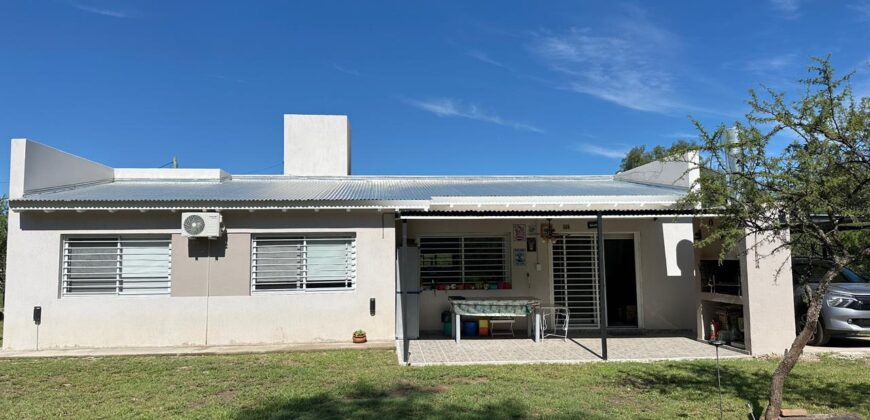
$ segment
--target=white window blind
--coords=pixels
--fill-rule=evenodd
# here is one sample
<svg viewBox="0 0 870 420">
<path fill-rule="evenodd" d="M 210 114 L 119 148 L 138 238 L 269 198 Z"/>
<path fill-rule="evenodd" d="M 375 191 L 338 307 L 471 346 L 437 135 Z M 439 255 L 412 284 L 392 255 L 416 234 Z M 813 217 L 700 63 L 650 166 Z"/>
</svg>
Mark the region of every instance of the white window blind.
<svg viewBox="0 0 870 420">
<path fill-rule="evenodd" d="M 111 295 L 166 294 L 170 293 L 171 269 L 171 241 L 169 236 L 147 237 L 111 236 L 113 237 L 70 237 L 63 240 L 62 295 Z"/>
<path fill-rule="evenodd" d="M 354 289 L 356 281 L 356 242 L 354 237 L 292 237 L 254 236 L 252 247 L 252 291 L 290 291 L 339 290 Z"/>
<path fill-rule="evenodd" d="M 420 277 L 422 285 L 433 285 L 449 283 L 486 283 L 509 282 L 507 258 L 507 241 L 505 236 L 454 236 L 452 237 L 421 237 L 419 241 L 420 263 Z"/>
</svg>

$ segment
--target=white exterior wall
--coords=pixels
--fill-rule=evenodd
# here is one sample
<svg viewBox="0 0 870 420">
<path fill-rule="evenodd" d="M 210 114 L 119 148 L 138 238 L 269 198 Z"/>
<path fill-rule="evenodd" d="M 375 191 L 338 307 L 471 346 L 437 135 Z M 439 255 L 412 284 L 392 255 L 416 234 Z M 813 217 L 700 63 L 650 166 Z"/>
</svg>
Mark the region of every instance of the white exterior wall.
<svg viewBox="0 0 870 420">
<path fill-rule="evenodd" d="M 743 249 L 749 249 L 741 264 L 745 305 L 744 312 L 747 334 L 747 343 L 753 355 L 772 354 L 781 355 L 792 343 L 796 335 L 794 293 L 791 266 L 791 255 L 789 250 L 772 251 L 782 243 L 772 236 L 749 236 L 744 242 Z"/>
<path fill-rule="evenodd" d="M 3 349 L 32 350 L 37 348 L 205 345 L 328 342 L 348 342 L 354 329 L 367 330 L 369 341 L 394 340 L 395 283 L 394 262 L 395 239 L 392 215 L 374 213 L 319 212 L 274 212 L 226 212 L 224 219 L 230 232 L 293 232 L 304 233 L 327 232 L 355 233 L 357 240 L 357 288 L 352 291 L 308 293 L 256 294 L 252 296 L 190 297 L 150 296 L 86 296 L 60 297 L 61 235 L 68 234 L 178 233 L 181 214 L 166 212 L 105 212 L 9 213 L 9 244 Z M 32 319 L 33 306 L 42 306 L 42 324 L 37 328 Z M 377 298 L 377 312 L 374 317 L 369 314 L 369 298 Z"/>
<path fill-rule="evenodd" d="M 689 265 L 689 269 L 675 276 L 667 276 L 662 223 L 674 223 L 674 218 L 644 219 L 610 219 L 604 218 L 605 235 L 612 233 L 636 233 L 636 269 L 640 276 L 640 292 L 638 296 L 640 327 L 647 329 L 682 330 L 694 330 L 696 326 L 697 295 L 698 287 L 694 277 L 694 249 L 690 246 L 680 245 L 675 251 L 681 266 Z M 526 267 L 511 266 L 512 290 L 492 290 L 422 291 L 420 299 L 420 331 L 441 331 L 440 313 L 450 308 L 446 297 L 451 295 L 476 296 L 530 296 L 541 298 L 546 305 L 552 302 L 551 254 L 549 246 L 539 239 L 538 244 L 538 253 L 528 253 Z M 514 223 L 535 224 L 539 226 L 546 220 L 528 219 L 501 219 L 497 220 L 413 220 L 409 222 L 409 238 L 441 234 L 489 234 L 510 235 Z M 595 233 L 587 227 L 587 223 L 595 219 L 554 219 L 553 224 L 559 233 Z M 511 240 L 513 248 L 525 248 L 525 242 L 518 242 Z M 524 327 L 524 320 L 518 320 L 518 330 Z M 541 271 L 536 271 L 535 265 L 540 260 Z M 691 224 L 689 219 L 681 221 Z"/>
<path fill-rule="evenodd" d="M 350 127 L 347 116 L 341 115 L 300 115 L 286 114 L 284 118 L 284 174 L 300 176 L 346 176 L 350 174 L 351 163 L 350 158 Z"/>
<path fill-rule="evenodd" d="M 99 182 L 113 181 L 114 172 L 112 168 L 53 148 L 27 139 L 13 139 L 11 143 L 10 178 L 10 199 L 20 198 L 27 192 L 49 188 L 53 188 Z"/>
</svg>

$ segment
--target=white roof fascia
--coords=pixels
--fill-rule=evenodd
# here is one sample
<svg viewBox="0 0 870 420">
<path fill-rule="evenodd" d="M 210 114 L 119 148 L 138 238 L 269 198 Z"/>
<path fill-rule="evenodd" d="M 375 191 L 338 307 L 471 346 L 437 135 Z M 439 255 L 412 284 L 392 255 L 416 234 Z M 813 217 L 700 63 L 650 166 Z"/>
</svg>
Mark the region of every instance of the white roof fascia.
<svg viewBox="0 0 870 420">
<path fill-rule="evenodd" d="M 638 205 L 649 204 L 674 204 L 681 198 L 680 194 L 668 195 L 642 196 L 637 195 L 589 196 L 514 196 L 458 197 L 436 196 L 430 202 L 431 206 L 467 205 L 471 204 L 490 205 L 540 205 L 544 204 L 551 205 L 606 204 L 634 204 Z"/>
<path fill-rule="evenodd" d="M 219 168 L 155 168 L 114 168 L 114 180 L 119 181 L 141 180 L 154 181 L 186 181 L 190 180 L 201 181 L 213 181 L 217 182 L 233 178 L 230 174 Z"/>
<path fill-rule="evenodd" d="M 152 207 L 136 206 L 66 206 L 62 207 L 40 206 L 26 206 L 9 209 L 14 212 L 29 211 L 43 211 L 47 212 L 66 211 L 139 211 L 143 212 L 152 211 L 169 211 L 192 210 L 214 211 L 229 210 L 375 210 L 382 211 L 386 210 L 395 211 L 428 211 L 430 206 L 420 205 L 401 205 L 385 206 L 375 205 L 367 206 L 363 205 L 357 206 L 348 205 L 340 206 L 290 206 L 272 205 L 256 206 L 242 205 L 238 206 L 226 205 L 215 206 L 211 205 L 202 206 L 192 205 L 181 205 L 177 206 L 156 206 Z"/>
<path fill-rule="evenodd" d="M 556 215 L 545 214 L 537 215 L 494 215 L 490 214 L 484 215 L 402 215 L 400 219 L 409 220 L 417 219 L 428 220 L 438 219 L 441 220 L 460 220 L 464 219 L 473 220 L 496 219 L 533 219 L 537 220 L 554 219 L 583 219 L 594 220 L 598 216 L 592 215 L 564 215 L 560 214 Z M 636 219 L 672 217 L 691 218 L 716 217 L 714 214 L 705 214 L 691 215 L 674 213 L 672 214 L 656 214 L 652 215 L 648 214 L 628 215 L 603 215 L 602 217 L 608 219 Z"/>
</svg>

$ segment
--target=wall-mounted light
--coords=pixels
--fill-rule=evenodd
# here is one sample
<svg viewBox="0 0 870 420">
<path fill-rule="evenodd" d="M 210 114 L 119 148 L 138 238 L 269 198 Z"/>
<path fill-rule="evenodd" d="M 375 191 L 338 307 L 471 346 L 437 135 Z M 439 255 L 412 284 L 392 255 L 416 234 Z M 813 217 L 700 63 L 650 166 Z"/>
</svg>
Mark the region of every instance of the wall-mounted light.
<svg viewBox="0 0 870 420">
<path fill-rule="evenodd" d="M 40 325 L 41 323 L 41 318 L 42 310 L 41 306 L 34 306 L 33 311 L 33 320 L 36 325 Z"/>
</svg>

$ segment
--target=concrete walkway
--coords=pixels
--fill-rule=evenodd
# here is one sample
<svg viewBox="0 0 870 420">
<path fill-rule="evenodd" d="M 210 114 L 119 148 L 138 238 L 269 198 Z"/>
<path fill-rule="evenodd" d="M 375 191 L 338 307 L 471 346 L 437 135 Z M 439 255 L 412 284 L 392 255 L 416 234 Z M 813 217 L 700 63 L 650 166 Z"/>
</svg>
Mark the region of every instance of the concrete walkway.
<svg viewBox="0 0 870 420">
<path fill-rule="evenodd" d="M 857 337 L 833 337 L 826 346 L 807 346 L 803 352 L 813 354 L 833 354 L 843 356 L 870 356 L 870 336 L 861 336 Z"/>
<path fill-rule="evenodd" d="M 196 355 L 261 353 L 299 351 L 315 351 L 345 349 L 395 349 L 395 341 L 372 341 L 362 344 L 355 344 L 347 342 L 291 344 L 263 345 L 200 346 L 158 347 L 97 348 L 84 348 L 52 349 L 33 351 L 0 350 L 0 358 L 25 358 L 119 356 L 152 355 Z"/>
<path fill-rule="evenodd" d="M 559 363 L 576 363 L 601 361 L 601 340 L 596 338 L 569 338 L 566 342 L 559 338 L 547 338 L 540 345 L 527 338 L 501 339 L 482 338 L 464 340 L 458 345 L 451 339 L 432 339 L 410 340 L 410 364 L 414 366 L 437 365 Z M 685 337 L 613 337 L 608 339 L 608 361 L 645 361 L 668 360 L 715 359 L 715 348 L 709 344 Z M 751 357 L 746 354 L 723 347 L 720 351 L 720 358 Z"/>
</svg>

